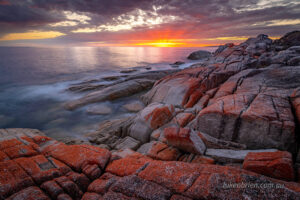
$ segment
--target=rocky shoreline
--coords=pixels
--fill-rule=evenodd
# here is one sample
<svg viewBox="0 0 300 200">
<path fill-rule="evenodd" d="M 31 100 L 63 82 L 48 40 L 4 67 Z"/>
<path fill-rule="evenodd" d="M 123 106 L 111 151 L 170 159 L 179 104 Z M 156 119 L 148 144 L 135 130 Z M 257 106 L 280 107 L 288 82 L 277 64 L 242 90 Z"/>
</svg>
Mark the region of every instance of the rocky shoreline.
<svg viewBox="0 0 300 200">
<path fill-rule="evenodd" d="M 125 77 L 109 77 L 113 82 L 105 86 L 97 84 L 97 81 L 89 81 L 70 86 L 69 90 L 73 92 L 86 92 L 82 98 L 65 103 L 65 107 L 70 110 L 98 102 L 113 100 L 127 96 L 141 94 L 140 102 L 133 103 L 126 108 L 137 113 L 125 117 L 107 120 L 101 123 L 98 130 L 85 135 L 88 140 L 65 140 L 65 144 L 45 136 L 37 130 L 25 129 L 0 129 L 0 199 L 151 199 L 300 199 L 300 152 L 299 148 L 300 118 L 300 31 L 294 31 L 274 41 L 261 34 L 238 45 L 228 44 L 219 47 L 213 54 L 200 55 L 194 52 L 192 57 L 202 59 L 199 63 L 182 70 L 177 69 L 147 72 L 131 75 L 131 71 L 124 72 Z"/>
</svg>

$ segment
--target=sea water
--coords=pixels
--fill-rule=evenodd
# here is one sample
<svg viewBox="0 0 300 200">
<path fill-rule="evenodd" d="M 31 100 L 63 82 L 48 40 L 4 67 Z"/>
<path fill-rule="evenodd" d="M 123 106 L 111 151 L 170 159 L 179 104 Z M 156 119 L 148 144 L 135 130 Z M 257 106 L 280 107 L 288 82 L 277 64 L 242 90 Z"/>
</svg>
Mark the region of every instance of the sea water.
<svg viewBox="0 0 300 200">
<path fill-rule="evenodd" d="M 64 48 L 18 47 L 0 47 L 0 128 L 35 128 L 43 131 L 48 135 L 55 138 L 66 137 L 79 137 L 88 132 L 95 130 L 101 121 L 115 117 L 128 114 L 120 107 L 124 104 L 132 99 L 130 97 L 121 99 L 111 102 L 103 102 L 113 109 L 113 113 L 106 115 L 89 115 L 85 112 L 86 108 L 81 108 L 74 111 L 68 111 L 63 108 L 64 103 L 73 99 L 79 98 L 84 94 L 71 92 L 67 90 L 69 86 L 94 77 L 101 77 L 113 75 L 119 75 L 120 70 L 128 68 L 150 66 L 153 70 L 170 68 L 170 64 L 176 61 L 189 62 L 180 66 L 181 69 L 189 66 L 194 63 L 185 59 L 192 52 L 201 49 L 213 51 L 213 48 L 169 48 L 147 47 L 68 47 Z"/>
</svg>

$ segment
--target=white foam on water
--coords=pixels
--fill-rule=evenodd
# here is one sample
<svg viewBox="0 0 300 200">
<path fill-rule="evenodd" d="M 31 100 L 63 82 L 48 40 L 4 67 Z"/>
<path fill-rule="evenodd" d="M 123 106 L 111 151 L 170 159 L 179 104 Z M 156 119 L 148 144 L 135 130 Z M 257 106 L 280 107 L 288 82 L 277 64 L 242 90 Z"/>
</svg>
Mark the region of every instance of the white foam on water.
<svg viewBox="0 0 300 200">
<path fill-rule="evenodd" d="M 14 90 L 19 90 L 15 93 L 19 94 L 17 98 L 26 100 L 35 98 L 36 99 L 40 98 L 49 99 L 54 99 L 59 101 L 63 101 L 70 100 L 78 98 L 83 95 L 69 92 L 66 91 L 70 84 L 74 83 L 74 81 L 69 81 L 67 82 L 61 82 L 53 84 L 27 86 L 14 88 Z"/>
<path fill-rule="evenodd" d="M 203 62 L 200 60 L 196 60 L 198 61 L 193 61 L 179 65 L 179 69 L 184 69 L 189 67 L 195 64 Z"/>
</svg>

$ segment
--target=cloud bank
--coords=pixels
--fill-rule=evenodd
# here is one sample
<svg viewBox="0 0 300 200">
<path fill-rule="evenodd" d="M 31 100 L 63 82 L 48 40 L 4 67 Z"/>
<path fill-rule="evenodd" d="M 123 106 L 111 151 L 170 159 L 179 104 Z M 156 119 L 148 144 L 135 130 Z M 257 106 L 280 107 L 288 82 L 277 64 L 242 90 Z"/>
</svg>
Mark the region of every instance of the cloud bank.
<svg viewBox="0 0 300 200">
<path fill-rule="evenodd" d="M 296 0 L 186 0 L 80 0 L 0 0 L 0 44 L 16 44 L 21 40 L 30 40 L 30 43 L 40 43 L 60 45 L 128 45 L 153 43 L 153 41 L 170 42 L 192 46 L 210 45 L 232 41 L 236 42 L 250 36 L 254 36 L 260 33 L 264 33 L 274 37 L 279 36 L 287 32 L 300 28 L 300 2 Z M 25 36 L 33 33 L 41 33 L 34 38 Z"/>
</svg>

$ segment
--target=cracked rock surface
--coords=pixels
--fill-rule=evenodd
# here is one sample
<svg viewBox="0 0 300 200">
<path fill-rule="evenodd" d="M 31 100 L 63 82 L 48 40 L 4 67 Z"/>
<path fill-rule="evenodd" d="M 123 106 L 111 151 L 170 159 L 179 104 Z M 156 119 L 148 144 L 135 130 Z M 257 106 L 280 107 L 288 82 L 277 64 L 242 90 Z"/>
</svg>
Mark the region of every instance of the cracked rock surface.
<svg viewBox="0 0 300 200">
<path fill-rule="evenodd" d="M 149 200 L 164 199 L 244 199 L 248 198 L 255 199 L 298 199 L 300 195 L 300 184 L 273 179 L 248 171 L 234 167 L 205 164 L 155 160 L 151 158 L 136 152 L 130 153 L 123 157 L 111 154 L 108 150 L 88 145 L 66 145 L 45 136 L 40 131 L 29 129 L 0 129 L 1 140 L 0 145 L 0 199 L 103 199 L 111 200 L 118 199 L 145 199 Z M 230 185 L 244 182 L 261 185 L 266 184 L 280 185 L 280 188 L 271 188 L 264 190 L 257 188 L 244 188 L 232 189 Z"/>
</svg>

